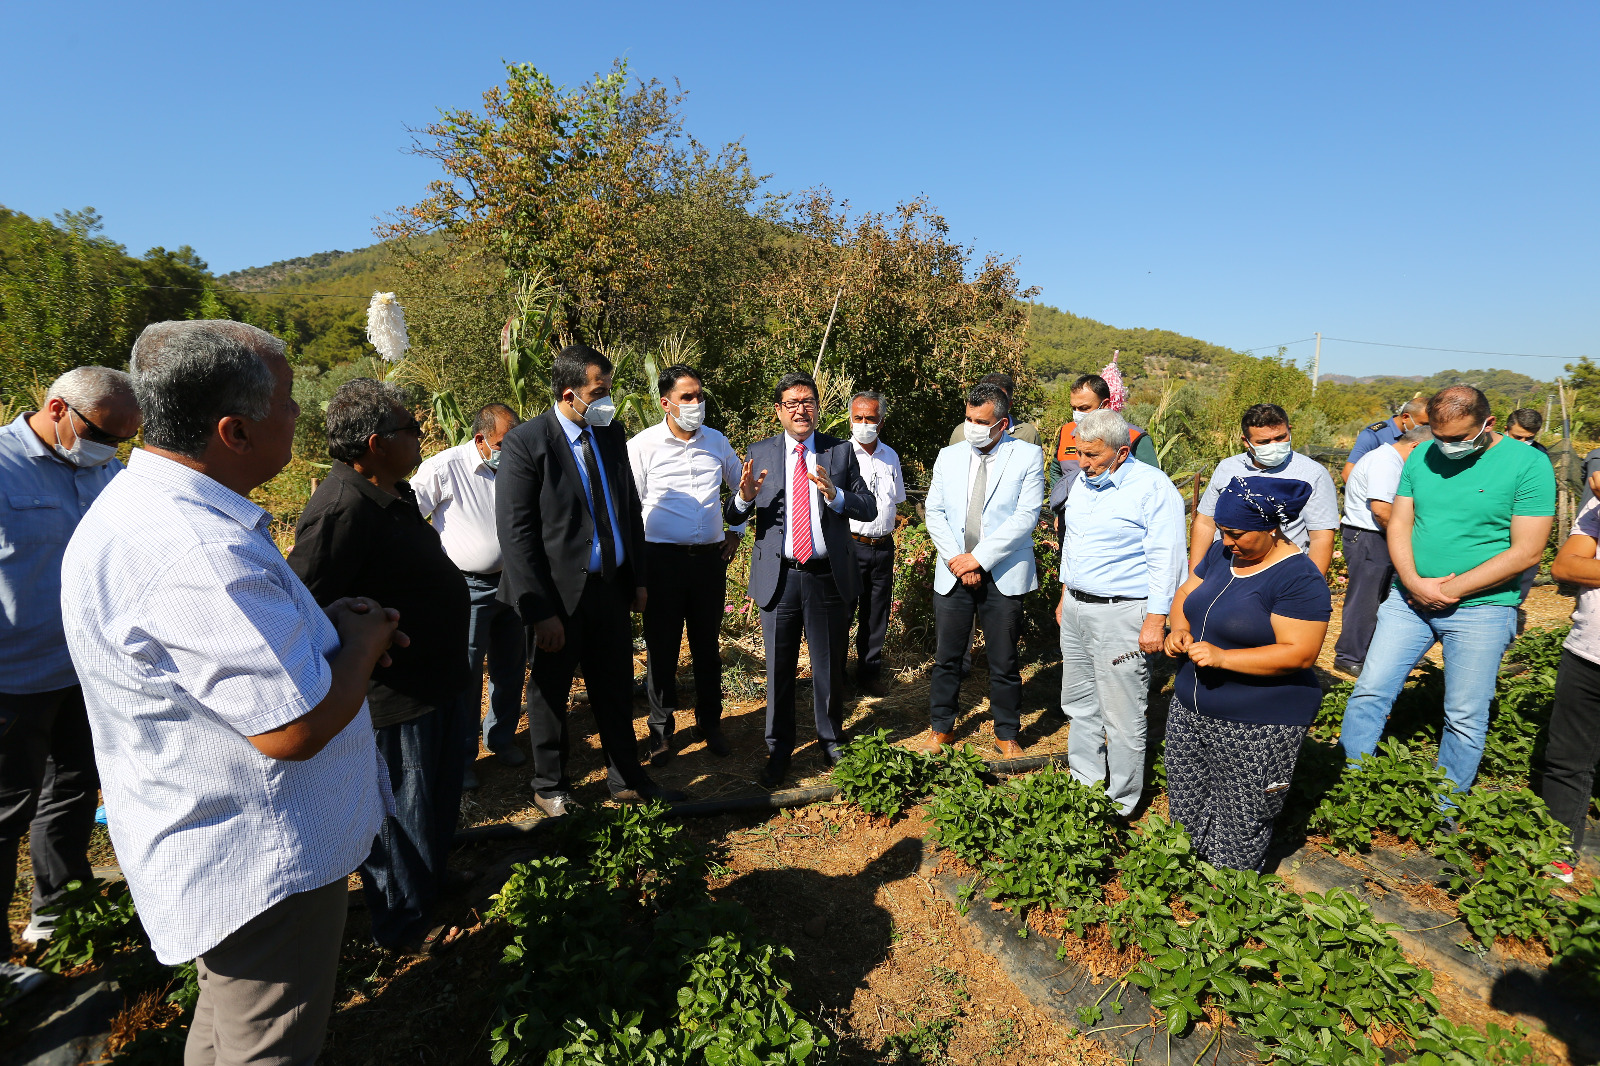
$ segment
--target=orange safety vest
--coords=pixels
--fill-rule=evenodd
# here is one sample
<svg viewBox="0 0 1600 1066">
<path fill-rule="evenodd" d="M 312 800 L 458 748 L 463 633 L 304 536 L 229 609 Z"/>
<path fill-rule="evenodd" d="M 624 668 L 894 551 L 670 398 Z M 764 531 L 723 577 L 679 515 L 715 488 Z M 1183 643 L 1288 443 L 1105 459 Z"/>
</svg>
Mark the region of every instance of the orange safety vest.
<svg viewBox="0 0 1600 1066">
<path fill-rule="evenodd" d="M 1076 437 L 1076 424 L 1070 421 L 1062 426 L 1058 439 L 1057 449 L 1055 458 L 1059 463 L 1078 462 L 1078 453 Z M 1129 425 L 1130 449 L 1145 432 L 1142 429 Z"/>
</svg>

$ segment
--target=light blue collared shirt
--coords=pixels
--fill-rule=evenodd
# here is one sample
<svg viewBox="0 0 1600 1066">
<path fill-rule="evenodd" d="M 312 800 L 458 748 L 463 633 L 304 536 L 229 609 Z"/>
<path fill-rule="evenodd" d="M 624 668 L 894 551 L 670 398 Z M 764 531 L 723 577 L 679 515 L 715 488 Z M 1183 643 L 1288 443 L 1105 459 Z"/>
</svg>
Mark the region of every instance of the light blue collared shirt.
<svg viewBox="0 0 1600 1066">
<path fill-rule="evenodd" d="M 581 434 L 588 430 L 600 472 L 602 496 L 605 500 L 614 540 L 617 566 L 621 566 L 625 557 L 624 541 L 605 471 L 604 460 L 600 453 L 600 442 L 591 427 L 576 425 L 557 407 L 555 411 L 565 432 L 584 487 L 584 497 L 593 518 L 592 495 L 588 473 L 579 439 Z M 589 563 L 589 574 L 600 574 L 602 569 L 602 555 L 598 537 L 591 538 L 591 549 Z"/>
<path fill-rule="evenodd" d="M 1065 586 L 1097 596 L 1121 596 L 1148 599 L 1147 614 L 1166 614 L 1187 567 L 1183 499 L 1164 473 L 1130 457 L 1097 488 L 1086 476 L 1080 476 L 1065 504 L 1061 578 Z"/>
<path fill-rule="evenodd" d="M 28 426 L 26 413 L 0 429 L 0 693 L 29 694 L 66 688 L 78 683 L 64 635 L 60 607 L 61 569 L 64 552 L 83 515 L 123 465 L 115 459 L 96 467 L 77 467 L 59 458 Z"/>
</svg>

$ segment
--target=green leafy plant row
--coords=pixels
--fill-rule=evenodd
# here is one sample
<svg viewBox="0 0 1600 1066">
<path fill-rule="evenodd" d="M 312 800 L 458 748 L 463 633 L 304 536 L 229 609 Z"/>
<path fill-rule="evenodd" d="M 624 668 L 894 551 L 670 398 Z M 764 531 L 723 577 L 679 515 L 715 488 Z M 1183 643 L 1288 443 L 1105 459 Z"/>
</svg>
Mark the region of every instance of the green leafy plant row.
<svg viewBox="0 0 1600 1066">
<path fill-rule="evenodd" d="M 936 755 L 912 750 L 891 743 L 889 729 L 880 729 L 874 733 L 860 736 L 850 742 L 833 771 L 833 779 L 844 798 L 868 813 L 883 816 L 896 815 L 930 793 L 936 787 L 969 780 L 974 781 L 986 770 L 983 760 L 970 745 L 949 746 Z"/>
<path fill-rule="evenodd" d="M 747 912 L 736 904 L 710 900 L 704 881 L 705 862 L 678 826 L 667 823 L 665 807 L 655 805 L 594 812 L 571 818 L 562 855 L 517 865 L 489 916 L 515 931 L 501 959 L 510 976 L 504 988 L 490 1052 L 492 1063 L 684 1066 L 772 1066 L 821 1062 L 831 1043 L 787 1003 L 789 987 L 775 967 L 792 952 L 761 937 Z"/>
<path fill-rule="evenodd" d="M 1152 814 L 1130 833 L 1101 788 L 1082 785 L 1065 772 L 1048 770 L 989 789 L 976 779 L 938 788 L 929 804 L 936 840 L 982 872 L 986 895 L 1020 912 L 1046 907 L 1079 935 L 1102 924 L 1116 947 L 1139 947 L 1144 957 L 1124 978 L 1145 991 L 1171 1034 L 1183 1034 L 1213 1008 L 1222 1010 L 1277 1061 L 1312 1064 L 1379 1063 L 1398 1040 L 1435 1064 L 1521 1063 L 1521 1037 L 1496 1031 L 1485 1038 L 1440 1021 L 1430 972 L 1408 962 L 1389 927 L 1347 891 L 1299 897 L 1276 878 L 1214 867 L 1196 858 L 1185 829 Z M 1086 1026 L 1102 1019 L 1098 1007 L 1080 1018 Z M 1107 893 L 1114 880 L 1121 893 Z"/>
</svg>

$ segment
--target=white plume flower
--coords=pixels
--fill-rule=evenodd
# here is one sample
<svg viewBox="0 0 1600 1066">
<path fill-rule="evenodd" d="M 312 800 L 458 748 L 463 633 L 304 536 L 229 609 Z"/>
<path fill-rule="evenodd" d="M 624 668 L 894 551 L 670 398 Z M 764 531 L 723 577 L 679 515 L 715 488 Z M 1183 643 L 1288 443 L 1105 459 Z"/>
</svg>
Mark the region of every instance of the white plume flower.
<svg viewBox="0 0 1600 1066">
<path fill-rule="evenodd" d="M 402 306 L 394 293 L 374 292 L 367 311 L 366 336 L 386 361 L 397 362 L 402 358 L 410 345 Z"/>
</svg>

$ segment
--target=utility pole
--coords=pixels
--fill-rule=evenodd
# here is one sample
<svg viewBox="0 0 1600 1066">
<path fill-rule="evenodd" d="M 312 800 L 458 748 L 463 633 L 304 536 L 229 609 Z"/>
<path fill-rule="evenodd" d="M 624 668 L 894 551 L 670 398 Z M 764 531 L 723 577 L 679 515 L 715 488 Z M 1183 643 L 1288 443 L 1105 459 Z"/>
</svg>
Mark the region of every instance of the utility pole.
<svg viewBox="0 0 1600 1066">
<path fill-rule="evenodd" d="M 1312 380 L 1312 395 L 1314 396 L 1317 386 L 1320 369 L 1320 358 L 1321 336 L 1320 331 L 1314 334 L 1316 342 L 1313 359 L 1312 372 L 1311 376 Z"/>
</svg>

